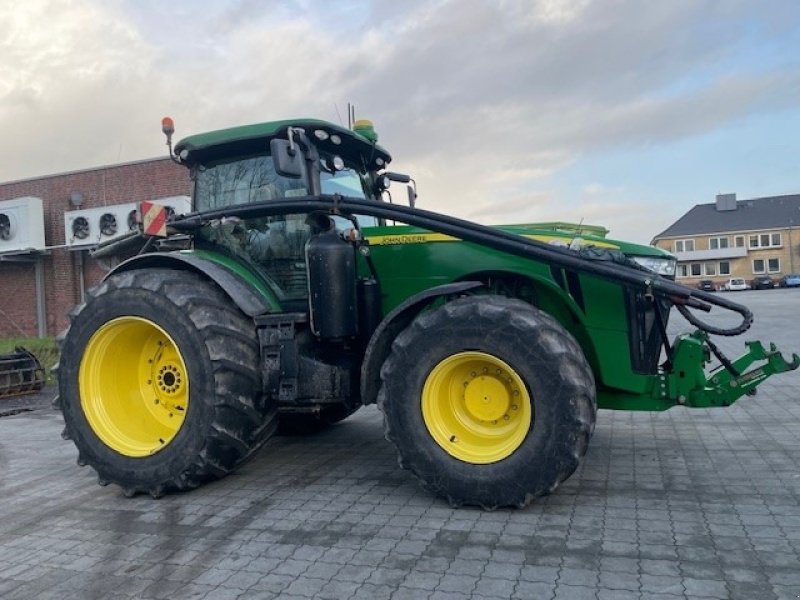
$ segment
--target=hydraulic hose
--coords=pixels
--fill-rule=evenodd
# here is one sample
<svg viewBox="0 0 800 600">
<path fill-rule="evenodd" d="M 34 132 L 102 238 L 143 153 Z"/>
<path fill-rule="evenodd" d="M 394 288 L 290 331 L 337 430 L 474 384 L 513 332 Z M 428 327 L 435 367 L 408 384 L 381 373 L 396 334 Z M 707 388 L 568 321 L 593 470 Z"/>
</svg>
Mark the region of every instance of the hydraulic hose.
<svg viewBox="0 0 800 600">
<path fill-rule="evenodd" d="M 561 248 L 487 226 L 427 210 L 357 198 L 334 195 L 300 197 L 231 206 L 200 213 L 191 213 L 170 222 L 170 226 L 179 231 L 189 231 L 203 226 L 212 220 L 235 216 L 243 219 L 324 210 L 336 213 L 355 213 L 402 222 L 524 258 L 534 259 L 566 269 L 586 273 L 613 282 L 632 286 L 669 299 L 692 325 L 713 334 L 727 336 L 738 335 L 749 329 L 753 320 L 752 312 L 745 306 L 701 290 L 689 288 L 641 267 L 625 264 L 609 264 L 585 258 L 568 249 Z M 738 313 L 742 318 L 741 324 L 732 328 L 719 328 L 700 321 L 688 311 L 687 306 L 708 311 L 708 303 Z"/>
</svg>

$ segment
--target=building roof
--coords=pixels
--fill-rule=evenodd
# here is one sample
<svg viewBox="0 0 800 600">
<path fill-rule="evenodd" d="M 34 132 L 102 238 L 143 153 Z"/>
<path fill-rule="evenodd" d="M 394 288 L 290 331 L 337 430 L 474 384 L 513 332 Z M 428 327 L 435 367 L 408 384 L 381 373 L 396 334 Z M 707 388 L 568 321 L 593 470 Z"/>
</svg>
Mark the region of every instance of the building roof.
<svg viewBox="0 0 800 600">
<path fill-rule="evenodd" d="M 48 179 L 76 175 L 98 171 L 114 169 L 141 164 L 161 162 L 170 160 L 169 156 L 163 156 L 154 158 L 138 159 L 129 161 L 84 168 L 54 173 L 32 176 L 14 180 L 4 181 L 0 181 L 0 186 L 20 184 L 21 183 L 33 182 Z"/>
<path fill-rule="evenodd" d="M 700 204 L 696 205 L 664 231 L 655 236 L 653 240 L 678 236 L 729 232 L 750 231 L 796 226 L 800 226 L 800 194 L 787 195 L 741 200 L 736 201 L 736 210 L 717 210 L 717 203 Z"/>
</svg>

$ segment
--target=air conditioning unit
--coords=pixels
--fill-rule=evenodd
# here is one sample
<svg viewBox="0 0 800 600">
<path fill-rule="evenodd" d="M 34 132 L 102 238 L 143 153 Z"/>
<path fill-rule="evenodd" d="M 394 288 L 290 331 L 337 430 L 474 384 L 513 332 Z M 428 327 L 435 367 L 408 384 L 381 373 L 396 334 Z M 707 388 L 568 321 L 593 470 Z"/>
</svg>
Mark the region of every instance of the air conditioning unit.
<svg viewBox="0 0 800 600">
<path fill-rule="evenodd" d="M 43 250 L 45 246 L 43 204 L 41 198 L 31 197 L 22 197 L 0 202 L 0 253 L 17 252 L 29 250 Z"/>
<path fill-rule="evenodd" d="M 132 202 L 121 204 L 64 212 L 65 232 L 65 241 L 67 246 L 71 247 L 92 246 L 123 235 L 138 228 L 139 219 L 138 212 L 138 203 Z M 152 201 L 166 206 L 171 214 L 184 214 L 191 211 L 191 199 L 187 196 L 173 196 L 155 199 Z"/>
<path fill-rule="evenodd" d="M 153 203 L 159 204 L 167 207 L 168 213 L 168 217 L 172 215 L 182 215 L 191 212 L 191 198 L 188 196 L 171 196 L 167 197 L 157 198 L 152 200 Z M 140 219 L 138 212 L 135 208 L 129 215 L 128 222 L 131 229 L 135 228 Z"/>
<path fill-rule="evenodd" d="M 181 215 L 191 212 L 191 198 L 188 196 L 171 196 L 169 197 L 165 197 L 153 199 L 152 202 L 164 205 L 172 209 L 172 214 Z"/>
<path fill-rule="evenodd" d="M 125 235 L 131 228 L 130 218 L 136 207 L 135 203 L 121 204 L 80 210 L 68 211 L 64 212 L 65 234 L 65 241 L 67 246 L 90 246 Z M 135 221 L 131 224 L 136 227 Z"/>
</svg>

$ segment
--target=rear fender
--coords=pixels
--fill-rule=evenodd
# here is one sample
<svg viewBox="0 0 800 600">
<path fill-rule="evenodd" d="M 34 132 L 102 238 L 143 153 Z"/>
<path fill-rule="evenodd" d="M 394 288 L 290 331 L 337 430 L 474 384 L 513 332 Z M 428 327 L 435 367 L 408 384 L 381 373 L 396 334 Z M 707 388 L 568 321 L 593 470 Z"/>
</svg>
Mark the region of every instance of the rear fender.
<svg viewBox="0 0 800 600">
<path fill-rule="evenodd" d="M 152 268 L 161 268 L 196 272 L 212 280 L 229 296 L 231 300 L 242 312 L 251 317 L 281 310 L 277 298 L 270 294 L 256 288 L 237 273 L 219 263 L 204 257 L 189 253 L 154 253 L 135 256 L 121 263 L 106 275 L 104 280 L 115 274 L 127 271 Z"/>
</svg>

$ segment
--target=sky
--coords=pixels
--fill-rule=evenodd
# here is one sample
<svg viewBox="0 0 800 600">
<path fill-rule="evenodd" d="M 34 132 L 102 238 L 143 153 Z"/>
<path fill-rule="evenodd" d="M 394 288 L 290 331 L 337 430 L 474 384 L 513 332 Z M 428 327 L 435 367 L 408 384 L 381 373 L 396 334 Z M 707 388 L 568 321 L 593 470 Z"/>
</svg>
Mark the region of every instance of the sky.
<svg viewBox="0 0 800 600">
<path fill-rule="evenodd" d="M 317 2 L 310 0 L 3 0 L 0 11 L 0 182 L 161 156 L 166 152 L 159 122 L 167 114 L 175 120 L 177 137 L 235 125 L 295 117 L 314 117 L 345 123 L 347 102 L 354 103 L 358 117 L 373 120 L 382 144 L 393 156 L 392 170 L 412 174 L 418 185 L 420 207 L 491 224 L 560 220 L 605 225 L 613 237 L 647 243 L 695 204 L 713 202 L 717 193 L 735 192 L 740 199 L 800 192 L 800 1 L 674 0 L 403 0 Z"/>
</svg>

